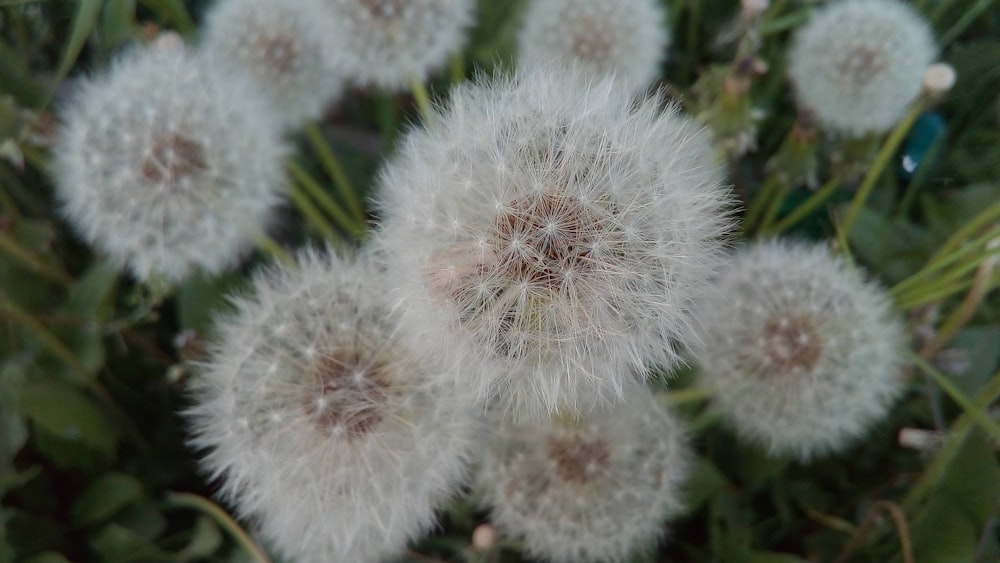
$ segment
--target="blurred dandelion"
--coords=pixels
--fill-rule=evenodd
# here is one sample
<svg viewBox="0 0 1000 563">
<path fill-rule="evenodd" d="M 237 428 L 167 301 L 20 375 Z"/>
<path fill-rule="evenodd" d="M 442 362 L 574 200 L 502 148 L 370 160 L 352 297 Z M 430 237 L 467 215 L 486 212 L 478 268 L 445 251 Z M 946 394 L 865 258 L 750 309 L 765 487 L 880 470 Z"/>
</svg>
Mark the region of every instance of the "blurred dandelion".
<svg viewBox="0 0 1000 563">
<path fill-rule="evenodd" d="M 797 93 L 800 104 L 814 113 L 824 127 L 855 137 L 888 131 L 903 115 L 906 108 L 919 94 L 925 70 L 935 57 L 937 50 L 929 24 L 908 4 L 895 0 L 842 0 L 818 9 L 805 26 L 798 30 L 789 50 L 788 73 Z"/>
<path fill-rule="evenodd" d="M 295 127 L 305 120 L 319 117 L 326 105 L 340 96 L 345 81 L 335 67 L 334 54 L 328 48 L 326 36 L 330 31 L 322 26 L 324 14 L 321 0 L 286 0 L 279 2 L 268 0 L 220 0 L 208 15 L 202 50 L 218 67 L 248 74 L 257 89 L 264 93 L 289 126 Z"/>
<path fill-rule="evenodd" d="M 437 115 L 428 129 L 413 131 L 380 176 L 381 204 L 384 220 L 379 238 L 408 312 L 404 318 L 426 342 L 446 343 L 452 351 L 471 349 L 471 364 L 482 368 L 464 372 L 461 385 L 474 388 L 478 397 L 495 400 L 515 417 L 543 417 L 558 411 L 570 413 L 621 400 L 624 383 L 646 375 L 653 364 L 671 366 L 695 336 L 689 304 L 715 270 L 729 225 L 728 199 L 713 152 L 698 126 L 669 109 L 661 113 L 659 99 L 632 102 L 621 97 L 620 83 L 609 78 L 589 80 L 563 67 L 540 68 L 455 89 L 449 109 Z"/>
<path fill-rule="evenodd" d="M 670 36 L 663 7 L 660 2 L 653 0 L 533 0 L 527 5 L 518 39 L 518 65 L 535 64 L 546 61 L 573 61 L 592 73 L 613 73 L 628 89 L 641 90 L 647 88 L 660 74 L 660 66 L 665 58 Z"/>
<path fill-rule="evenodd" d="M 438 384 L 437 370 L 451 369 L 421 350 L 408 349 L 399 339 L 395 312 L 384 302 L 379 269 L 365 258 L 343 259 L 307 251 L 295 268 L 274 267 L 255 278 L 253 295 L 234 299 L 236 312 L 218 324 L 220 336 L 192 387 L 193 406 L 186 412 L 194 434 L 193 444 L 206 450 L 202 465 L 222 482 L 222 494 L 243 516 L 258 521 L 263 535 L 291 560 L 307 562 L 377 561 L 397 553 L 434 522 L 434 504 L 447 500 L 461 480 L 479 425 L 477 412 L 451 388 Z"/>
<path fill-rule="evenodd" d="M 699 316 L 706 328 L 705 344 L 697 354 L 702 376 L 714 390 L 717 409 L 740 435 L 765 446 L 773 453 L 789 454 L 803 459 L 844 448 L 884 416 L 902 387 L 901 369 L 904 333 L 901 323 L 894 316 L 888 296 L 880 287 L 865 281 L 855 269 L 822 246 L 768 240 L 743 249 L 720 276 L 711 295 L 706 298 Z"/>
<path fill-rule="evenodd" d="M 239 76 L 213 71 L 184 49 L 182 44 L 168 37 L 151 48 L 131 50 L 108 72 L 86 82 L 63 112 L 64 125 L 54 154 L 57 191 L 63 211 L 86 239 L 118 263 L 127 265 L 138 278 L 159 277 L 174 283 L 196 271 L 218 272 L 235 263 L 265 229 L 273 210 L 282 201 L 284 147 L 276 118 L 264 101 L 253 95 L 254 88 Z"/>
<path fill-rule="evenodd" d="M 479 491 L 490 510 L 492 523 L 504 534 L 523 540 L 525 550 L 533 556 L 557 562 L 624 561 L 630 556 L 653 548 L 665 531 L 664 520 L 681 512 L 680 488 L 690 465 L 690 454 L 680 425 L 646 388 L 629 389 L 625 402 L 609 411 L 589 414 L 579 420 L 558 419 L 522 426 L 501 425 L 476 477 Z"/>
</svg>

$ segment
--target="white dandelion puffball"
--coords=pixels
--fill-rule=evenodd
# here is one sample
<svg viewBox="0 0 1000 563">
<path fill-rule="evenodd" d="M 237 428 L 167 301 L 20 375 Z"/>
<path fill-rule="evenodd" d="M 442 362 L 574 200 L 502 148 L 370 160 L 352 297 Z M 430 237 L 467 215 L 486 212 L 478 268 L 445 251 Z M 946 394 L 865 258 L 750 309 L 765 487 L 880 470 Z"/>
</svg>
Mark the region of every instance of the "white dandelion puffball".
<svg viewBox="0 0 1000 563">
<path fill-rule="evenodd" d="M 647 88 L 659 75 L 670 37 L 663 7 L 658 0 L 532 0 L 525 10 L 523 23 L 518 36 L 518 65 L 534 64 L 540 61 L 565 60 L 573 61 L 592 73 L 614 73 L 627 88 L 639 90 Z"/>
<path fill-rule="evenodd" d="M 126 265 L 140 279 L 156 277 L 175 283 L 199 269 L 213 274 L 233 265 L 265 229 L 275 207 L 283 201 L 285 147 L 281 139 L 281 128 L 264 101 L 252 94 L 253 88 L 238 76 L 213 71 L 181 46 L 160 42 L 149 48 L 133 50 L 108 71 L 84 84 L 64 112 L 59 142 L 54 152 L 56 189 L 63 211 L 85 239 L 116 262 Z"/>
<path fill-rule="evenodd" d="M 477 474 L 477 488 L 490 511 L 492 522 L 501 533 L 523 541 L 525 550 L 533 557 L 560 563 L 577 563 L 587 561 L 618 562 L 654 548 L 665 531 L 664 520 L 681 512 L 680 488 L 688 472 L 690 455 L 681 426 L 646 389 L 638 388 L 628 393 L 626 402 L 607 412 L 592 413 L 577 421 L 555 419 L 525 426 L 500 426 Z"/>
<path fill-rule="evenodd" d="M 891 309 L 891 301 L 881 287 L 866 281 L 855 268 L 820 245 L 770 241 L 754 244 L 738 253 L 705 300 L 699 316 L 706 329 L 705 345 L 697 354 L 702 376 L 713 390 L 716 408 L 740 436 L 765 446 L 770 452 L 807 460 L 814 455 L 835 452 L 846 447 L 886 415 L 903 384 L 901 370 L 905 342 L 903 328 Z"/>
<path fill-rule="evenodd" d="M 467 31 L 475 21 L 476 0 L 324 0 L 331 20 L 331 38 L 346 77 L 363 86 L 373 85 L 391 91 L 402 90 L 409 87 L 411 80 L 425 82 L 429 75 L 446 64 L 449 57 L 461 50 L 466 40 Z"/>
<path fill-rule="evenodd" d="M 855 137 L 887 131 L 901 118 L 907 107 L 920 93 L 924 72 L 936 55 L 937 49 L 929 24 L 910 6 L 897 0 L 842 0 L 816 10 L 807 24 L 797 31 L 789 50 L 788 75 L 794 85 L 800 104 L 813 111 L 823 126 Z"/>
<path fill-rule="evenodd" d="M 645 376 L 653 365 L 668 367 L 678 360 L 678 351 L 695 338 L 689 304 L 718 265 L 730 223 L 728 191 L 721 187 L 721 172 L 699 127 L 670 108 L 661 113 L 659 99 L 633 100 L 621 96 L 621 84 L 609 78 L 588 79 L 563 67 L 551 67 L 455 88 L 450 108 L 437 114 L 428 128 L 411 132 L 380 177 L 382 228 L 379 236 L 415 333 L 470 353 L 478 370 L 465 371 L 461 385 L 473 388 L 477 397 L 495 399 L 515 417 L 543 417 L 555 412 L 571 413 L 620 400 L 624 382 Z"/>
<path fill-rule="evenodd" d="M 328 48 L 326 35 L 331 31 L 322 25 L 325 15 L 322 0 L 220 0 L 208 15 L 205 33 L 201 49 L 219 67 L 249 74 L 257 89 L 267 96 L 290 127 L 320 116 L 328 103 L 337 99 L 346 83 L 336 69 L 334 55 Z"/>
<path fill-rule="evenodd" d="M 222 493 L 242 517 L 256 521 L 262 534 L 290 561 L 325 563 L 333 561 L 374 562 L 396 554 L 434 523 L 434 504 L 448 500 L 464 476 L 479 425 L 479 411 L 450 388 L 439 384 L 438 370 L 449 369 L 425 351 L 408 348 L 399 340 L 395 311 L 385 302 L 380 271 L 366 259 L 345 259 L 308 252 L 292 267 L 274 267 L 255 278 L 255 293 L 234 300 L 236 312 L 218 324 L 220 336 L 190 389 L 195 405 L 186 413 L 194 434 L 193 445 L 206 450 L 202 465 L 221 481 Z"/>
</svg>

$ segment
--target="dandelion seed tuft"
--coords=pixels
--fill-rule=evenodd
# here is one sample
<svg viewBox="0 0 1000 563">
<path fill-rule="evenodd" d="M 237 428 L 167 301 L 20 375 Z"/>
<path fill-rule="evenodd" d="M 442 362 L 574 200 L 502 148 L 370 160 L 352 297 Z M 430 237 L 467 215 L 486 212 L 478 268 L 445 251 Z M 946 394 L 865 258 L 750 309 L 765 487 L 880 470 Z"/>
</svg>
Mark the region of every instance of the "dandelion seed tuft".
<svg viewBox="0 0 1000 563">
<path fill-rule="evenodd" d="M 660 67 L 666 56 L 666 49 L 670 39 L 663 7 L 657 0 L 532 0 L 527 6 L 518 39 L 519 65 L 536 64 L 540 62 L 573 61 L 592 73 L 614 73 L 627 89 L 645 90 L 660 74 Z"/>
<path fill-rule="evenodd" d="M 218 324 L 219 336 L 190 390 L 195 404 L 187 411 L 195 446 L 206 450 L 202 464 L 221 484 L 221 493 L 243 517 L 258 523 L 262 535 L 288 559 L 301 562 L 378 561 L 396 554 L 434 523 L 434 506 L 448 499 L 463 478 L 479 426 L 477 412 L 454 389 L 440 385 L 439 369 L 452 369 L 421 351 L 406 347 L 400 340 L 395 310 L 385 302 L 380 270 L 366 258 L 342 259 L 310 252 L 301 256 L 296 267 L 273 267 L 255 278 L 253 294 L 234 299 L 235 312 Z"/>
<path fill-rule="evenodd" d="M 284 147 L 278 123 L 264 101 L 251 94 L 253 88 L 238 76 L 213 71 L 172 40 L 129 52 L 108 71 L 84 83 L 63 113 L 64 124 L 54 155 L 57 193 L 63 212 L 90 243 L 142 279 L 157 277 L 174 283 L 199 270 L 214 274 L 234 264 L 266 227 L 275 207 L 282 201 Z"/>
<path fill-rule="evenodd" d="M 330 30 L 331 48 L 337 52 L 339 66 L 348 78 L 363 86 L 371 85 L 391 91 L 407 89 L 412 81 L 425 82 L 431 73 L 444 66 L 452 55 L 460 51 L 465 42 L 468 28 L 474 23 L 476 4 L 475 0 L 324 0 Z"/>
<path fill-rule="evenodd" d="M 689 305 L 715 270 L 730 223 L 728 201 L 714 153 L 699 127 L 670 108 L 661 113 L 658 98 L 634 102 L 621 96 L 620 84 L 611 78 L 591 79 L 562 67 L 535 69 L 455 89 L 448 109 L 438 114 L 427 129 L 412 132 L 382 173 L 380 203 L 384 222 L 378 236 L 400 295 L 408 305 L 406 319 L 427 342 L 448 343 L 446 352 L 471 353 L 470 364 L 482 367 L 464 372 L 460 385 L 471 387 L 483 401 L 492 400 L 514 417 L 538 418 L 557 412 L 574 413 L 620 401 L 625 383 L 645 376 L 653 365 L 669 367 L 678 361 L 680 351 L 696 337 Z"/>
<path fill-rule="evenodd" d="M 653 549 L 665 531 L 664 520 L 681 512 L 680 487 L 688 472 L 690 455 L 679 423 L 644 389 L 631 389 L 624 403 L 610 411 L 590 414 L 577 421 L 554 420 L 523 426 L 500 426 L 477 477 L 479 491 L 500 534 L 523 540 L 525 550 L 533 557 L 560 563 L 592 561 L 625 561 L 630 556 Z"/>
<path fill-rule="evenodd" d="M 327 105 L 339 96 L 344 86 L 344 80 L 337 71 L 325 37 L 330 31 L 321 25 L 325 15 L 321 0 L 220 0 L 208 15 L 202 50 L 220 68 L 248 74 L 256 88 L 268 97 L 276 111 L 280 112 L 287 125 L 293 127 L 305 120 L 318 118 Z"/>
<path fill-rule="evenodd" d="M 897 0 L 842 0 L 818 9 L 806 25 L 797 31 L 789 51 L 788 72 L 802 106 L 813 112 L 824 127 L 856 137 L 887 131 L 901 118 L 907 107 L 919 94 L 925 70 L 935 57 L 937 49 L 930 26 L 911 6 Z"/>
<path fill-rule="evenodd" d="M 703 378 L 713 388 L 716 407 L 738 434 L 767 448 L 771 452 L 807 460 L 815 455 L 836 452 L 848 446 L 883 417 L 902 388 L 901 370 L 904 333 L 884 290 L 863 278 L 854 268 L 822 246 L 774 241 L 754 244 L 737 254 L 701 307 L 706 336 L 697 357 Z"/>
</svg>

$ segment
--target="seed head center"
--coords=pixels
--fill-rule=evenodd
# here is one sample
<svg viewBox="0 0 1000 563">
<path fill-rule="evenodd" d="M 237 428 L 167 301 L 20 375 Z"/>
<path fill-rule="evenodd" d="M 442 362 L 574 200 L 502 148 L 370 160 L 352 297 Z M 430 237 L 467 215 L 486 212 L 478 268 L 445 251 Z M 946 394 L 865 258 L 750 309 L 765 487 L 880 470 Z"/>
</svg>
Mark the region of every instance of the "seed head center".
<svg viewBox="0 0 1000 563">
<path fill-rule="evenodd" d="M 844 55 L 836 66 L 840 75 L 854 87 L 864 87 L 876 77 L 885 70 L 885 64 L 878 50 L 867 46 L 861 46 Z"/>
<path fill-rule="evenodd" d="M 580 59 L 601 65 L 608 64 L 614 41 L 611 32 L 602 22 L 589 18 L 578 21 L 572 36 L 572 52 Z"/>
<path fill-rule="evenodd" d="M 593 270 L 592 250 L 595 242 L 594 226 L 600 223 L 600 217 L 578 201 L 554 194 L 544 194 L 521 198 L 512 202 L 497 219 L 494 234 L 494 244 L 502 273 L 516 284 L 524 284 L 533 289 L 558 290 L 562 285 L 580 274 Z"/>
<path fill-rule="evenodd" d="M 822 344 L 812 321 L 802 316 L 795 316 L 783 315 L 772 319 L 765 324 L 762 332 L 764 351 L 772 367 L 783 373 L 808 370 L 814 367 L 819 359 L 822 352 Z"/>
<path fill-rule="evenodd" d="M 278 74 L 284 74 L 294 69 L 298 55 L 298 49 L 293 39 L 281 34 L 275 34 L 261 37 L 258 41 L 257 48 L 262 60 L 266 67 L 274 70 Z"/>
<path fill-rule="evenodd" d="M 581 485 L 600 477 L 606 472 L 609 466 L 611 453 L 610 446 L 602 439 L 588 439 L 579 435 L 565 437 L 550 437 L 547 444 L 549 458 L 554 464 L 557 477 L 565 482 Z"/>
<path fill-rule="evenodd" d="M 389 395 L 389 381 L 384 367 L 353 352 L 341 351 L 321 355 L 315 367 L 314 379 L 315 383 L 304 400 L 305 411 L 320 430 L 337 435 L 343 435 L 351 439 L 363 436 L 382 420 Z"/>
<path fill-rule="evenodd" d="M 207 168 L 204 148 L 202 144 L 188 137 L 175 133 L 158 140 L 154 145 L 142 164 L 141 171 L 144 177 L 152 182 L 173 185 L 180 179 L 191 176 Z"/>
<path fill-rule="evenodd" d="M 407 0 L 360 0 L 361 3 L 373 17 L 385 19 L 396 19 L 400 15 Z"/>
</svg>

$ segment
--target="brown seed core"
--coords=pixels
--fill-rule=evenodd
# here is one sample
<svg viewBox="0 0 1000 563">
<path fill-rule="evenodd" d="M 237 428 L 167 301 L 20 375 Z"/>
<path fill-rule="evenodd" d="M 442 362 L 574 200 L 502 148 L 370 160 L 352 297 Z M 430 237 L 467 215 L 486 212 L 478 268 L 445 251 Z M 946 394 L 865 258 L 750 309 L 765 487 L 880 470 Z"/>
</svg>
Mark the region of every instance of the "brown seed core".
<svg viewBox="0 0 1000 563">
<path fill-rule="evenodd" d="M 852 86 L 859 87 L 865 86 L 873 79 L 885 70 L 885 64 L 878 50 L 862 46 L 843 56 L 836 66 L 838 72 L 844 79 L 849 80 Z"/>
<path fill-rule="evenodd" d="M 259 38 L 256 47 L 261 57 L 267 68 L 273 69 L 280 74 L 286 73 L 292 70 L 295 66 L 298 55 L 298 51 L 296 43 L 284 34 L 275 34 Z"/>
<path fill-rule="evenodd" d="M 609 59 L 614 42 L 610 30 L 599 21 L 588 18 L 578 22 L 572 37 L 572 53 L 583 60 L 602 65 L 606 65 L 610 63 Z"/>
<path fill-rule="evenodd" d="M 323 431 L 341 433 L 352 439 L 364 435 L 382 420 L 389 393 L 389 379 L 383 367 L 366 359 L 354 352 L 341 351 L 322 356 L 316 366 L 314 392 L 304 399 L 304 409 L 318 427 Z"/>
<path fill-rule="evenodd" d="M 813 324 L 809 319 L 799 316 L 780 316 L 767 322 L 762 331 L 764 350 L 771 366 L 782 372 L 789 372 L 801 370 L 808 370 L 815 366 L 820 357 L 822 350 L 822 344 Z"/>
<path fill-rule="evenodd" d="M 399 15 L 402 10 L 407 0 L 359 0 L 363 7 L 365 7 L 372 16 L 381 18 L 390 19 L 394 18 Z"/>
<path fill-rule="evenodd" d="M 500 265 L 505 269 L 504 274 L 516 282 L 525 283 L 536 289 L 558 290 L 570 276 L 589 271 L 595 268 L 590 256 L 595 242 L 593 225 L 601 220 L 595 213 L 576 200 L 553 194 L 544 194 L 522 198 L 511 203 L 510 208 L 497 218 L 495 230 L 495 246 Z"/>
<path fill-rule="evenodd" d="M 207 168 L 203 144 L 179 134 L 172 134 L 156 142 L 142 165 L 141 171 L 144 177 L 152 182 L 172 184 L 180 178 L 192 175 Z"/>
<path fill-rule="evenodd" d="M 599 477 L 609 468 L 611 451 L 607 443 L 599 439 L 590 440 L 578 435 L 567 437 L 550 437 L 547 444 L 549 458 L 555 462 L 556 475 L 565 482 L 577 484 L 584 484 L 595 478 Z"/>
</svg>

